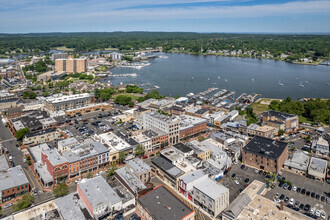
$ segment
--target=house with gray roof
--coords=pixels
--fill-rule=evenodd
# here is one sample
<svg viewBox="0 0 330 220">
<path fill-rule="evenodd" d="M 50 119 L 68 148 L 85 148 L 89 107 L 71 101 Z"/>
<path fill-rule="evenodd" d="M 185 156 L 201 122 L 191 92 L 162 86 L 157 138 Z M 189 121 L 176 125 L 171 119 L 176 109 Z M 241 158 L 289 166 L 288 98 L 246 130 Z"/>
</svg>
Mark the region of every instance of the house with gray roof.
<svg viewBox="0 0 330 220">
<path fill-rule="evenodd" d="M 305 152 L 298 150 L 296 151 L 294 151 L 284 163 L 284 168 L 296 172 L 294 173 L 305 175 L 307 172 L 308 167 L 310 159 L 308 155 Z"/>
<path fill-rule="evenodd" d="M 326 178 L 327 168 L 327 161 L 325 160 L 314 157 L 311 157 L 310 163 L 308 169 L 308 176 L 312 177 L 319 180 L 323 180 Z"/>
</svg>

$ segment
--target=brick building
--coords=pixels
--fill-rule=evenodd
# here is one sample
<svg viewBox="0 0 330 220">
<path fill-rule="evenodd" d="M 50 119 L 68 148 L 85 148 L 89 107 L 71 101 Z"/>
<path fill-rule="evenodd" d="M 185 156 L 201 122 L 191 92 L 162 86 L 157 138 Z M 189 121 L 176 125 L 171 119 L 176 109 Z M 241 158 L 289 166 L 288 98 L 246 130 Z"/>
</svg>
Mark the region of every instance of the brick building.
<svg viewBox="0 0 330 220">
<path fill-rule="evenodd" d="M 174 219 L 189 220 L 193 220 L 195 216 L 195 212 L 186 205 L 178 198 L 174 195 L 164 186 L 159 186 L 152 191 L 141 197 L 137 201 L 136 211 L 142 220 L 165 220 Z"/>
<path fill-rule="evenodd" d="M 186 115 L 183 115 L 179 116 L 180 121 L 179 124 L 179 133 L 180 139 L 193 136 L 207 130 L 207 121 L 208 120 L 197 117 Z"/>
<path fill-rule="evenodd" d="M 288 148 L 287 143 L 282 142 L 258 136 L 256 136 L 242 149 L 242 163 L 263 170 L 270 172 L 277 173 L 280 171 L 284 163 L 288 156 Z"/>
<path fill-rule="evenodd" d="M 64 71 L 68 73 L 82 73 L 87 71 L 87 65 L 88 63 L 86 58 L 80 59 L 74 59 L 68 58 L 70 59 L 56 59 L 55 62 L 55 71 L 62 72 L 60 71 Z"/>
<path fill-rule="evenodd" d="M 2 203 L 10 200 L 17 197 L 21 196 L 30 191 L 30 187 L 29 182 L 21 166 L 20 165 L 15 167 L 10 168 L 7 170 L 2 170 L 0 173 L 0 203 Z"/>
<path fill-rule="evenodd" d="M 281 129 L 287 132 L 293 131 L 297 129 L 299 124 L 299 119 L 297 115 L 290 114 L 276 111 L 272 110 L 261 113 L 263 123 L 261 124 L 266 125 L 276 128 L 277 130 Z"/>
<path fill-rule="evenodd" d="M 51 112 L 58 111 L 63 111 L 80 108 L 88 106 L 94 103 L 95 101 L 95 96 L 89 93 L 83 93 L 81 94 L 70 95 L 64 96 L 63 95 L 57 96 L 53 96 L 44 98 L 44 105 L 47 110 Z"/>
<path fill-rule="evenodd" d="M 69 173 L 69 161 L 58 153 L 57 150 L 53 149 L 49 149 L 41 152 L 41 161 L 47 168 L 47 170 L 52 177 L 53 178 L 53 182 L 56 183 L 59 181 L 68 179 Z"/>
</svg>

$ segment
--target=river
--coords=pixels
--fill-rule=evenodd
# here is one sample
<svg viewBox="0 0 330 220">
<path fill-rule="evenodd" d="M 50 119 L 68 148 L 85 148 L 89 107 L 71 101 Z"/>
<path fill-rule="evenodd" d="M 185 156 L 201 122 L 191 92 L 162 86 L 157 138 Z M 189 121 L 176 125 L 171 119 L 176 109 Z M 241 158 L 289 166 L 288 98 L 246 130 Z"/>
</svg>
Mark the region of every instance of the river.
<svg viewBox="0 0 330 220">
<path fill-rule="evenodd" d="M 236 92 L 236 97 L 242 93 L 256 93 L 268 98 L 283 98 L 290 97 L 294 99 L 303 97 L 320 98 L 330 98 L 330 83 L 330 66 L 316 66 L 292 64 L 281 61 L 277 61 L 265 59 L 239 58 L 233 57 L 194 55 L 170 53 L 158 53 L 159 56 L 166 56 L 169 58 L 159 58 L 148 60 L 151 65 L 138 69 L 123 67 L 116 67 L 111 70 L 113 74 L 129 74 L 136 73 L 138 77 L 113 77 L 107 78 L 115 85 L 122 83 L 126 84 L 130 83 L 139 84 L 149 83 L 154 86 L 157 85 L 160 93 L 164 95 L 176 96 L 177 95 L 184 96 L 189 92 L 197 93 L 205 90 L 211 87 L 224 88 Z M 280 86 L 281 82 L 284 85 Z"/>
</svg>

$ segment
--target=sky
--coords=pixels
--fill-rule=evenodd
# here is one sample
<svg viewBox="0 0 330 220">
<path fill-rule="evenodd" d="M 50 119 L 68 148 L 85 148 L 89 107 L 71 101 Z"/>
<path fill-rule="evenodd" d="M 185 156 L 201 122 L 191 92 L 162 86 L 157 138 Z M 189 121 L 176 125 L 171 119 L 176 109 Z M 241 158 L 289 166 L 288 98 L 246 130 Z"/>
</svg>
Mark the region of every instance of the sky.
<svg viewBox="0 0 330 220">
<path fill-rule="evenodd" d="M 27 33 L 60 32 L 102 32 L 125 31 L 163 31 L 204 32 L 257 33 L 330 33 L 330 0 L 0 0 L 0 33 Z"/>
</svg>

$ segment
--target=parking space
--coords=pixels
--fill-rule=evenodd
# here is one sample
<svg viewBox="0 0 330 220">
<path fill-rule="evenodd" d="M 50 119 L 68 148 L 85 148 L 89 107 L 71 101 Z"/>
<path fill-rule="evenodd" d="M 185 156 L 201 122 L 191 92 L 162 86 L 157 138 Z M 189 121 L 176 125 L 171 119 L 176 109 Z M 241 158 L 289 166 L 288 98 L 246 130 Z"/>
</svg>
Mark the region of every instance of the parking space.
<svg viewBox="0 0 330 220">
<path fill-rule="evenodd" d="M 330 185 L 326 183 L 307 178 L 306 177 L 291 173 L 287 171 L 284 171 L 282 176 L 284 176 L 286 180 L 292 183 L 292 186 L 296 186 L 300 192 L 295 191 L 286 189 L 286 190 L 282 187 L 276 187 L 268 192 L 266 195 L 266 197 L 273 200 L 275 195 L 278 194 L 279 196 L 284 195 L 284 201 L 286 197 L 294 200 L 294 205 L 297 201 L 299 205 L 295 205 L 291 208 L 296 208 L 296 210 L 305 213 L 310 213 L 312 217 L 317 218 L 321 216 L 316 216 L 316 211 L 319 210 L 320 215 L 324 211 L 327 217 L 330 213 L 329 214 L 330 209 L 330 205 L 327 201 L 327 194 L 330 188 Z M 307 204 L 310 205 L 310 208 L 305 210 L 301 209 Z M 289 202 L 285 202 L 285 205 L 290 206 Z M 305 192 L 303 195 L 301 192 L 303 188 Z"/>
</svg>

